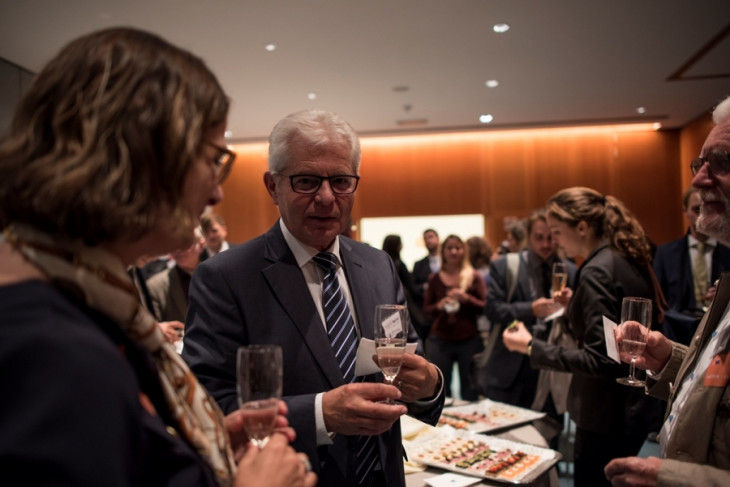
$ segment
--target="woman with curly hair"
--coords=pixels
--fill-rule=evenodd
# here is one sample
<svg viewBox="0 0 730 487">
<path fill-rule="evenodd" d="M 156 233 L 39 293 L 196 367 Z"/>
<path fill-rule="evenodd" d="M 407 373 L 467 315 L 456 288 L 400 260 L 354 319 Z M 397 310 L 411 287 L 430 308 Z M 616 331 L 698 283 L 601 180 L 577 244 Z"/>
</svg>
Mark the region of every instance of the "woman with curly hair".
<svg viewBox="0 0 730 487">
<path fill-rule="evenodd" d="M 650 431 L 655 431 L 661 418 L 661 404 L 646 396 L 642 388 L 632 388 L 618 384 L 615 378 L 627 375 L 628 366 L 614 361 L 607 356 L 603 322 L 603 316 L 619 323 L 623 297 L 644 297 L 654 300 L 654 324 L 661 322 L 664 300 L 652 268 L 650 245 L 642 226 L 622 202 L 611 196 L 605 196 L 590 188 L 574 187 L 560 191 L 549 200 L 547 207 L 547 220 L 552 234 L 567 256 L 583 262 L 578 271 L 575 290 L 566 289 L 554 299 L 567 306 L 568 330 L 579 346 L 575 349 L 567 349 L 536 339 L 520 323 L 515 331 L 506 330 L 502 336 L 505 344 L 510 350 L 528 354 L 532 367 L 573 373 L 568 399 L 568 412 L 577 425 L 575 444 L 575 483 L 576 487 L 609 485 L 602 468 L 613 458 L 637 454 Z"/>
</svg>

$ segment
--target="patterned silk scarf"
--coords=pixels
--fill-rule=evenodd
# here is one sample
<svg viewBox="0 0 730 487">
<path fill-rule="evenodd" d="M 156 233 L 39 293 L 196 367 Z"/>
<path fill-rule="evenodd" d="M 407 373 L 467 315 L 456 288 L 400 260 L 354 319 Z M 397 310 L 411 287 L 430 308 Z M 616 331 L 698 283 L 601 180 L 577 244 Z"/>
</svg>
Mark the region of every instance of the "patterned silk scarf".
<svg viewBox="0 0 730 487">
<path fill-rule="evenodd" d="M 236 467 L 228 436 L 223 425 L 223 415 L 215 402 L 200 384 L 171 344 L 164 340 L 163 334 L 153 316 L 140 304 L 139 295 L 121 261 L 111 254 L 97 247 L 89 247 L 79 243 L 63 242 L 56 238 L 27 226 L 12 225 L 4 230 L 5 240 L 21 253 L 30 262 L 41 270 L 51 281 L 59 283 L 66 287 L 71 284 L 81 293 L 87 305 L 112 319 L 129 336 L 150 353 L 154 360 L 167 404 L 173 417 L 178 421 L 182 433 L 212 468 L 220 485 L 228 486 L 233 484 Z"/>
</svg>

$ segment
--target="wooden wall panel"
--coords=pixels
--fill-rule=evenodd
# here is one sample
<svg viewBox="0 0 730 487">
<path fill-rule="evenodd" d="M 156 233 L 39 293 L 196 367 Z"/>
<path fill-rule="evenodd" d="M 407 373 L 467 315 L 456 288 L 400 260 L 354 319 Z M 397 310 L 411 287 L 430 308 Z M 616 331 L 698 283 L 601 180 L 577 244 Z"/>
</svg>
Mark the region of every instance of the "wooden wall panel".
<svg viewBox="0 0 730 487">
<path fill-rule="evenodd" d="M 423 135 L 419 136 L 368 138 L 362 140 L 363 153 L 360 184 L 353 213 L 354 224 L 364 217 L 407 216 L 477 213 L 485 216 L 485 235 L 493 246 L 503 238 L 503 219 L 507 216 L 524 217 L 559 190 L 571 186 L 588 186 L 621 199 L 640 219 L 653 239 L 659 244 L 680 235 L 685 227 L 682 217 L 673 204 L 681 199 L 683 177 L 680 170 L 680 152 L 691 150 L 698 153 L 697 140 L 707 134 L 683 137 L 681 151 L 679 131 L 649 131 L 639 132 L 549 129 L 550 130 Z M 226 198 L 217 210 L 227 219 L 231 241 L 243 242 L 267 230 L 279 214 L 262 185 L 262 175 L 266 168 L 266 144 L 234 146 L 239 155 L 230 179 L 225 185 Z"/>
</svg>

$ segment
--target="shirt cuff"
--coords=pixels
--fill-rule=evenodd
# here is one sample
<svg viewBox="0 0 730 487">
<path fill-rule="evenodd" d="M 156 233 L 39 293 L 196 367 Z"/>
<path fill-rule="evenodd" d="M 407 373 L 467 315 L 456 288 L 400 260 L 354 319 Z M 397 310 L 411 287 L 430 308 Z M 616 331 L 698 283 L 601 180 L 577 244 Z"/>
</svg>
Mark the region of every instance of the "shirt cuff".
<svg viewBox="0 0 730 487">
<path fill-rule="evenodd" d="M 439 375 L 438 385 L 436 394 L 430 398 L 422 400 L 412 401 L 414 402 L 410 403 L 418 406 L 427 407 L 432 405 L 438 401 L 444 389 L 444 381 L 442 372 L 439 367 L 432 363 L 436 369 Z"/>
<path fill-rule="evenodd" d="M 317 443 L 318 446 L 333 444 L 334 433 L 328 433 L 326 430 L 322 404 L 322 398 L 324 393 L 318 393 L 315 397 L 315 420 Z"/>
</svg>

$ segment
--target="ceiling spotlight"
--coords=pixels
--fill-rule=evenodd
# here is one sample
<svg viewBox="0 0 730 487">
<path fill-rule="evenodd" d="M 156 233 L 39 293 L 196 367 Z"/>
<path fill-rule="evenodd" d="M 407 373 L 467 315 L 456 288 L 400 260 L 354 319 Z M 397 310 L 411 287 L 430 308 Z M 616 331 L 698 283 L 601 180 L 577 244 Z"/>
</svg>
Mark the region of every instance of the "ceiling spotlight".
<svg viewBox="0 0 730 487">
<path fill-rule="evenodd" d="M 482 114 L 484 115 L 480 115 L 479 120 L 482 123 L 490 123 L 492 120 L 493 122 L 493 116 L 490 114 Z"/>
<path fill-rule="evenodd" d="M 505 23 L 498 23 L 493 26 L 493 29 L 495 33 L 503 33 L 507 32 L 510 28 L 509 24 Z"/>
<path fill-rule="evenodd" d="M 267 43 L 265 46 L 266 51 L 271 52 L 275 51 L 277 48 L 278 47 L 277 44 L 272 42 L 273 43 Z"/>
<path fill-rule="evenodd" d="M 232 136 L 233 135 L 231 130 L 226 130 L 224 134 L 224 137 L 227 138 L 231 138 Z"/>
<path fill-rule="evenodd" d="M 487 80 L 485 83 L 486 86 L 490 88 L 494 88 L 498 86 L 499 84 L 500 83 L 496 80 L 494 79 L 490 80 Z"/>
<path fill-rule="evenodd" d="M 314 92 L 310 92 L 307 94 L 307 98 L 310 100 L 315 100 L 317 98 L 317 94 Z"/>
<path fill-rule="evenodd" d="M 646 108 L 642 106 L 641 106 L 636 109 L 636 112 L 640 114 L 644 114 L 646 112 Z"/>
</svg>

